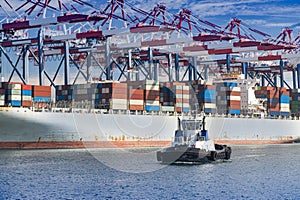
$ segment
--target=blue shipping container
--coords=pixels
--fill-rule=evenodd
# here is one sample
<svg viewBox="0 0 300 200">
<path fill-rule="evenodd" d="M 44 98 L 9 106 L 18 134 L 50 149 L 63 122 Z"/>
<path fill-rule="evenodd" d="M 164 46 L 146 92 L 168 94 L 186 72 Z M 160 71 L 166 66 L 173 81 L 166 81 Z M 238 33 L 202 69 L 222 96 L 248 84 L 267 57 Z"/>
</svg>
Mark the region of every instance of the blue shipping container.
<svg viewBox="0 0 300 200">
<path fill-rule="evenodd" d="M 21 106 L 21 101 L 17 100 L 9 100 L 6 102 L 12 106 Z"/>
<path fill-rule="evenodd" d="M 32 90 L 22 90 L 22 95 L 25 96 L 32 96 Z"/>
<path fill-rule="evenodd" d="M 285 95 L 282 95 L 280 98 L 280 103 L 289 103 L 290 101 L 290 100 L 289 96 Z"/>
<path fill-rule="evenodd" d="M 270 115 L 273 116 L 279 116 L 279 112 L 275 111 L 270 111 Z"/>
<path fill-rule="evenodd" d="M 98 83 L 97 86 L 97 88 L 102 88 L 103 83 L 102 85 L 102 83 Z"/>
<path fill-rule="evenodd" d="M 51 98 L 49 97 L 33 97 L 33 101 L 36 102 L 50 102 L 51 100 Z"/>
<path fill-rule="evenodd" d="M 160 106 L 152 106 L 146 105 L 145 108 L 146 111 L 160 111 Z"/>
<path fill-rule="evenodd" d="M 216 113 L 216 109 L 214 108 L 204 108 L 204 112 L 207 113 Z"/>
<path fill-rule="evenodd" d="M 290 112 L 281 112 L 281 116 L 290 116 Z"/>
<path fill-rule="evenodd" d="M 240 114 L 241 112 L 241 110 L 237 110 L 233 109 L 231 111 L 230 109 L 230 114 Z"/>
<path fill-rule="evenodd" d="M 225 82 L 222 84 L 226 87 L 236 87 L 239 85 L 237 83 L 231 82 Z"/>
<path fill-rule="evenodd" d="M 182 111 L 185 112 L 189 112 L 190 109 L 188 108 L 183 108 Z"/>
</svg>

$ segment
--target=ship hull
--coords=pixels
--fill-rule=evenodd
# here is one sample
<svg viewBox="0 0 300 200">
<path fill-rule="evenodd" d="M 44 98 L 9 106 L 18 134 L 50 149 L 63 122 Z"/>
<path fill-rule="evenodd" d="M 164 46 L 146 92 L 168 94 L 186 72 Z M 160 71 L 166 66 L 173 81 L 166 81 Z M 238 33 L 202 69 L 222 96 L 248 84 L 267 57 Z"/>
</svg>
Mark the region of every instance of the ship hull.
<svg viewBox="0 0 300 200">
<path fill-rule="evenodd" d="M 44 112 L 33 112 L 26 109 L 8 109 L 0 111 L 0 148 L 22 148 L 26 149 L 41 148 L 112 148 L 154 146 L 168 146 L 172 140 L 173 134 L 177 127 L 177 116 L 159 115 L 142 115 L 124 114 L 82 113 Z M 206 117 L 207 121 L 206 126 L 209 131 L 209 137 L 217 142 L 221 144 L 264 144 L 287 143 L 298 141 L 300 137 L 300 120 L 294 120 L 234 118 L 216 117 Z"/>
</svg>

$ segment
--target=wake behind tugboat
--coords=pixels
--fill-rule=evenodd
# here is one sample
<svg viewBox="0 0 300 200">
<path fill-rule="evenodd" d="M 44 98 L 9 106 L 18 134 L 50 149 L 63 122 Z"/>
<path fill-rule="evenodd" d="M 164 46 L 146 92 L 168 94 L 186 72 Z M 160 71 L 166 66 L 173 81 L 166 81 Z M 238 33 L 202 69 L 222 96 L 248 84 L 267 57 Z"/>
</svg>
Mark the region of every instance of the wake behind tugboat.
<svg viewBox="0 0 300 200">
<path fill-rule="evenodd" d="M 180 163 L 178 162 L 187 163 L 205 163 L 220 160 L 230 160 L 232 149 L 226 145 L 215 144 L 213 140 L 208 140 L 208 132 L 205 128 L 205 115 L 202 120 L 198 119 L 185 119 L 181 121 L 178 117 L 178 130 L 175 131 L 174 141 L 173 141 L 171 146 L 163 149 L 157 152 L 157 160 L 165 164 Z M 202 125 L 202 130 L 200 129 Z"/>
</svg>

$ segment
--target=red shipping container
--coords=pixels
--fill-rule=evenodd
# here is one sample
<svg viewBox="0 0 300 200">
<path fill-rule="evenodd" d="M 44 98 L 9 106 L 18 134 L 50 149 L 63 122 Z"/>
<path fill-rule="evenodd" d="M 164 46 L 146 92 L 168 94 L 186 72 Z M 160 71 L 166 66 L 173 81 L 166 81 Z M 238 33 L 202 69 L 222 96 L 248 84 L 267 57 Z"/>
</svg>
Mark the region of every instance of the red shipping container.
<svg viewBox="0 0 300 200">
<path fill-rule="evenodd" d="M 23 89 L 21 90 L 32 90 L 32 85 L 26 85 L 22 84 L 21 88 Z"/>
<path fill-rule="evenodd" d="M 30 101 L 22 101 L 21 104 L 23 107 L 31 107 L 32 106 L 32 102 Z"/>
</svg>

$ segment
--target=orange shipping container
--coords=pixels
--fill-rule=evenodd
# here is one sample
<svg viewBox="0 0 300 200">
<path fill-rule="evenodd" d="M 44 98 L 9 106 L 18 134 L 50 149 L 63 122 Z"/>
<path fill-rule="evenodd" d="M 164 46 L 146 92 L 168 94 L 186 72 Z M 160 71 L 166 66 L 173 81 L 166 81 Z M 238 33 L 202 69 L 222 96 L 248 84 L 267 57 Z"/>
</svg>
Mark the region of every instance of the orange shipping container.
<svg viewBox="0 0 300 200">
<path fill-rule="evenodd" d="M 51 93 L 51 86 L 43 86 L 33 85 L 32 88 L 33 91 L 40 91 L 47 92 Z"/>
<path fill-rule="evenodd" d="M 127 99 L 127 94 L 115 93 L 113 93 L 112 96 L 112 98 L 121 99 Z"/>
<path fill-rule="evenodd" d="M 32 106 L 32 102 L 30 101 L 22 101 L 21 104 L 23 107 L 31 107 Z"/>
<path fill-rule="evenodd" d="M 38 90 L 34 90 L 32 95 L 34 96 L 32 97 L 51 97 L 51 90 L 50 92 L 48 91 Z"/>
<path fill-rule="evenodd" d="M 129 110 L 140 110 L 140 111 L 144 110 L 144 106 L 142 105 L 129 105 Z"/>
</svg>

